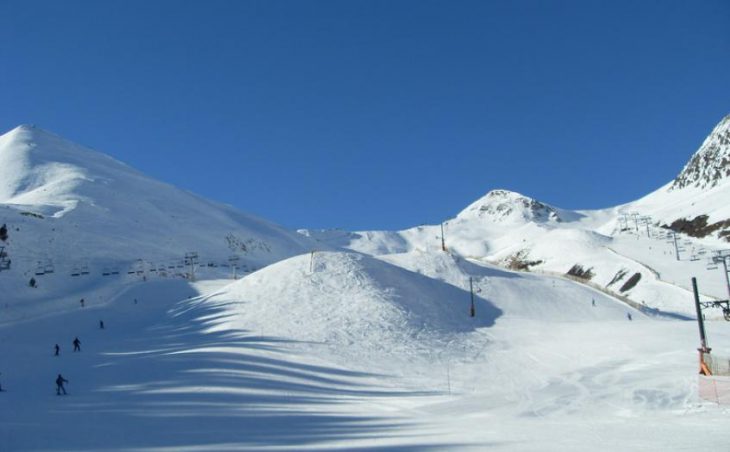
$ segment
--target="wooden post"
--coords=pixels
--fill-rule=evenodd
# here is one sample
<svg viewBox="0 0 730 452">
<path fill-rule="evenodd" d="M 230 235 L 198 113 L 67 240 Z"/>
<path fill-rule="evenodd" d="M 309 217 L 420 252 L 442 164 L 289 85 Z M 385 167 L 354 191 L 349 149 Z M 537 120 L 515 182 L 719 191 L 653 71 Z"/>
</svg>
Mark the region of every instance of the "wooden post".
<svg viewBox="0 0 730 452">
<path fill-rule="evenodd" d="M 443 223 L 441 223 L 441 239 L 442 251 L 446 252 L 447 250 L 445 245 L 444 228 Z"/>
<path fill-rule="evenodd" d="M 475 310 L 474 295 L 473 288 L 472 277 L 469 278 L 470 286 L 470 294 L 471 298 L 470 313 L 470 317 L 475 317 Z"/>
</svg>

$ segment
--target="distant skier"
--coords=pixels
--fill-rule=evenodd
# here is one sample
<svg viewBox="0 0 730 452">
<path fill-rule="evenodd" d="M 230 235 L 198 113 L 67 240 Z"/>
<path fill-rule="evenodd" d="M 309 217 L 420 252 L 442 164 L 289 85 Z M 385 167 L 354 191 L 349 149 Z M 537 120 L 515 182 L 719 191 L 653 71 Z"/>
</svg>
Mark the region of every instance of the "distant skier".
<svg viewBox="0 0 730 452">
<path fill-rule="evenodd" d="M 3 392 L 2 386 L 0 382 L 0 392 Z M 1 376 L 1 372 L 0 374 Z"/>
<path fill-rule="evenodd" d="M 80 299 L 80 304 L 82 308 L 85 306 L 85 301 L 82 297 L 82 299 Z"/>
<path fill-rule="evenodd" d="M 73 342 L 74 349 L 73 350 L 74 352 L 79 351 L 81 351 L 80 347 L 81 341 L 76 337 Z"/>
<path fill-rule="evenodd" d="M 55 344 L 54 349 L 54 356 L 59 356 L 60 352 L 60 346 L 57 344 Z"/>
<path fill-rule="evenodd" d="M 104 329 L 105 328 L 103 320 L 101 320 L 100 319 L 99 324 L 100 329 Z"/>
<path fill-rule="evenodd" d="M 592 299 L 592 306 L 595 307 L 596 305 L 595 299 Z"/>
<path fill-rule="evenodd" d="M 29 286 L 33 288 L 37 287 L 37 283 L 34 277 L 30 277 L 32 278 L 29 281 Z"/>
<path fill-rule="evenodd" d="M 138 302 L 138 301 L 135 297 L 134 302 L 135 306 Z"/>
<path fill-rule="evenodd" d="M 67 395 L 67 393 L 64 386 L 64 383 L 68 383 L 68 380 L 64 379 L 61 374 L 58 374 L 56 381 L 57 389 L 57 395 L 61 395 L 62 390 L 64 395 Z"/>
<path fill-rule="evenodd" d="M 630 321 L 632 321 L 632 316 L 630 312 L 628 313 L 627 314 L 627 319 Z"/>
</svg>

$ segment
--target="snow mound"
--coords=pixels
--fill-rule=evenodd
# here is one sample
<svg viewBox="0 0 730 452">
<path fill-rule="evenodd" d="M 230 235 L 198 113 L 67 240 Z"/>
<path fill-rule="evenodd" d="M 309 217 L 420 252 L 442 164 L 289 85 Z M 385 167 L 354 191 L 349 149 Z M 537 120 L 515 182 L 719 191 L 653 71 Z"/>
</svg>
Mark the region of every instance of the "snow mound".
<svg viewBox="0 0 730 452">
<path fill-rule="evenodd" d="M 458 288 L 357 253 L 323 252 L 294 257 L 272 265 L 246 277 L 203 302 L 227 306 L 228 313 L 214 322 L 211 331 L 245 330 L 300 342 L 325 345 L 345 358 L 365 354 L 389 354 L 412 355 L 439 347 L 479 328 L 493 325 L 501 311 L 486 300 L 477 298 L 476 317 L 470 317 L 470 294 Z"/>
</svg>

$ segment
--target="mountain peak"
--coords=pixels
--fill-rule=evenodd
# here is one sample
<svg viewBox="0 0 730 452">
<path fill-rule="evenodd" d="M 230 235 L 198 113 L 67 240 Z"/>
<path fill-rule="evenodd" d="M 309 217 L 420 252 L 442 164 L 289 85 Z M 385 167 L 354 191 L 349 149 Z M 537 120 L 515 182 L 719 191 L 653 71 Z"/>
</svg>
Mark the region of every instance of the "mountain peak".
<svg viewBox="0 0 730 452">
<path fill-rule="evenodd" d="M 555 208 L 516 192 L 501 189 L 491 191 L 458 214 L 457 218 L 483 218 L 488 217 L 497 222 L 512 222 L 523 221 L 546 222 L 560 222 L 562 219 Z"/>
<path fill-rule="evenodd" d="M 701 189 L 712 188 L 730 179 L 730 115 L 726 115 L 716 126 L 671 185 L 670 190 L 679 189 L 691 186 L 697 187 Z"/>
</svg>

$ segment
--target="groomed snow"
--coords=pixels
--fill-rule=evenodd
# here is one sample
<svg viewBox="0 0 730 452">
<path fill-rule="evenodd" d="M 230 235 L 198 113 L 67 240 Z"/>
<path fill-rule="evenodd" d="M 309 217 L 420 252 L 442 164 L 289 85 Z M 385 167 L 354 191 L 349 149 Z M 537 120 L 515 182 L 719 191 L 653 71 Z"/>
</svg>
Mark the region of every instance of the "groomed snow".
<svg viewBox="0 0 730 452">
<path fill-rule="evenodd" d="M 354 253 L 317 253 L 310 273 L 310 255 L 302 255 L 270 266 L 238 281 L 212 280 L 193 284 L 180 280 L 153 280 L 134 285 L 105 305 L 77 306 L 67 312 L 0 327 L 0 353 L 3 357 L 0 421 L 0 444 L 3 450 L 148 450 L 163 451 L 238 450 L 570 450 L 692 450 L 701 437 L 703 447 L 721 451 L 730 437 L 724 426 L 729 409 L 698 399 L 695 322 L 649 318 L 600 293 L 571 282 L 534 275 L 515 274 L 438 254 L 407 263 L 457 281 L 472 275 L 477 292 L 477 319 L 468 318 L 468 292 Z M 730 350 L 730 335 L 725 324 L 709 322 L 708 333 L 715 350 Z M 55 396 L 53 382 L 58 372 L 68 379 L 69 396 Z M 73 354 L 70 342 L 77 335 L 82 341 L 82 352 Z M 61 357 L 52 356 L 55 342 L 61 345 Z"/>
<path fill-rule="evenodd" d="M 393 450 L 616 451 L 726 449 L 730 436 L 725 427 L 730 408 L 699 397 L 696 322 L 687 319 L 693 311 L 688 276 L 698 275 L 703 296 L 723 296 L 724 282 L 701 261 L 688 258 L 724 246 L 715 238 L 681 241 L 686 250 L 679 262 L 655 226 L 645 238 L 642 230 L 620 230 L 620 215 L 641 207 L 661 219 L 665 213 L 724 212 L 727 183 L 695 197 L 689 189 L 656 194 L 634 204 L 593 212 L 568 212 L 505 190 L 485 196 L 444 225 L 448 252 L 442 251 L 440 226 L 422 226 L 399 232 L 303 231 L 297 234 L 150 179 L 108 157 L 27 125 L 0 138 L 0 222 L 10 226 L 6 245 L 14 266 L 0 273 L 0 384 L 0 450 L 74 451 L 327 450 Z M 730 330 L 725 322 L 708 320 L 707 331 L 713 354 L 730 357 Z M 642 273 L 640 284 L 621 293 L 638 304 L 639 311 L 610 295 L 634 273 Z M 594 272 L 584 285 L 563 276 L 576 263 Z M 504 266 L 516 257 L 536 263 L 529 273 L 505 270 Z M 55 396 L 53 381 L 59 372 L 69 380 L 67 396 Z M 200 256 L 193 281 L 182 255 L 197 250 Z M 71 352 L 71 341 L 78 335 L 83 351 Z M 475 317 L 470 317 L 470 288 L 474 290 Z M 227 258 L 236 253 L 240 267 L 234 270 Z M 88 268 L 89 275 L 71 276 L 79 268 Z M 61 345 L 61 356 L 52 356 L 55 343 Z M 613 285 L 609 282 L 623 271 L 626 276 Z M 39 287 L 27 286 L 34 275 Z"/>
</svg>

